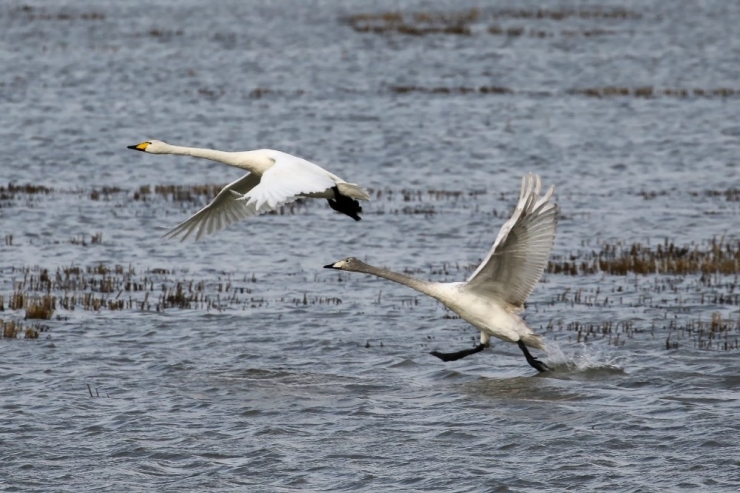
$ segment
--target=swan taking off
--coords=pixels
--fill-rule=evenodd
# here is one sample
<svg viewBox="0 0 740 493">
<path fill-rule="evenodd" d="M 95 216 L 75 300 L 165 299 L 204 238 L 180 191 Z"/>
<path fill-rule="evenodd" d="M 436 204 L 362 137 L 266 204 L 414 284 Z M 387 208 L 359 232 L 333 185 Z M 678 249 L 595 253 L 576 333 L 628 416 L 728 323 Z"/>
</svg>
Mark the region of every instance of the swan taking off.
<svg viewBox="0 0 740 493">
<path fill-rule="evenodd" d="M 325 198 L 332 209 L 352 217 L 356 221 L 362 220 L 357 214 L 363 211 L 357 200 L 370 200 L 368 193 L 358 185 L 346 182 L 335 175 L 304 159 L 279 151 L 266 149 L 238 152 L 230 152 L 170 145 L 159 140 L 150 140 L 127 148 L 154 154 L 172 154 L 204 158 L 247 170 L 249 173 L 225 186 L 211 202 L 185 221 L 179 224 L 166 233 L 164 237 L 173 238 L 181 235 L 183 241 L 194 233 L 196 241 L 206 234 L 210 234 L 242 219 L 272 210 L 279 206 L 293 201 L 300 197 Z"/>
<path fill-rule="evenodd" d="M 550 201 L 554 191 L 554 185 L 540 198 L 541 182 L 539 176 L 531 173 L 522 178 L 522 186 L 519 200 L 513 215 L 502 227 L 488 255 L 465 282 L 442 283 L 419 280 L 393 271 L 372 266 L 351 257 L 323 267 L 375 275 L 407 286 L 438 300 L 451 310 L 480 330 L 480 343 L 474 348 L 451 353 L 432 352 L 431 354 L 445 361 L 454 361 L 488 348 L 490 336 L 518 344 L 529 364 L 540 372 L 548 370 L 548 366 L 531 355 L 527 347 L 545 349 L 544 343 L 525 323 L 519 315 L 524 308 L 524 303 L 538 282 L 547 264 L 554 243 L 558 206 Z"/>
</svg>

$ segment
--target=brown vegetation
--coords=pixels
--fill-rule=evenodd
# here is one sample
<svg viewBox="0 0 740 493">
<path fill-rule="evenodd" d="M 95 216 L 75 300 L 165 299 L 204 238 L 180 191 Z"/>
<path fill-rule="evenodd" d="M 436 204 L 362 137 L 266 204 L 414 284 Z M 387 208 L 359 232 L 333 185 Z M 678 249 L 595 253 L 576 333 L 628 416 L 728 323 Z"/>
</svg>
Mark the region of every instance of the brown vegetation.
<svg viewBox="0 0 740 493">
<path fill-rule="evenodd" d="M 471 9 L 466 11 L 445 13 L 431 12 L 420 12 L 405 14 L 398 12 L 383 12 L 375 14 L 359 14 L 350 16 L 345 20 L 356 32 L 369 32 L 385 34 L 392 33 L 415 36 L 422 36 L 432 34 L 460 35 L 467 36 L 471 34 L 468 24 L 478 20 L 481 12 L 477 9 Z"/>
<path fill-rule="evenodd" d="M 442 94 L 509 94 L 514 92 L 510 89 L 505 87 L 493 86 L 482 86 L 477 88 L 473 87 L 432 87 L 410 86 L 391 86 L 390 90 L 395 93 L 400 94 L 410 93 L 414 92 L 419 93 Z"/>
<path fill-rule="evenodd" d="M 704 89 L 700 88 L 688 89 L 665 88 L 661 89 L 648 86 L 635 88 L 623 87 L 608 86 L 592 88 L 576 89 L 569 90 L 568 93 L 578 95 L 597 98 L 620 97 L 632 97 L 643 98 L 666 97 L 684 98 L 693 97 L 721 97 L 725 98 L 737 96 L 740 96 L 740 90 L 729 88 Z"/>
<path fill-rule="evenodd" d="M 44 295 L 39 298 L 32 299 L 27 305 L 25 319 L 33 319 L 50 320 L 56 307 L 56 297 L 48 295 Z"/>
<path fill-rule="evenodd" d="M 661 89 L 650 87 L 639 87 L 633 88 L 627 87 L 607 86 L 594 88 L 572 89 L 565 91 L 566 94 L 596 98 L 630 97 L 646 99 L 663 97 L 678 98 L 712 98 L 719 97 L 726 98 L 740 96 L 740 89 L 725 88 L 707 89 L 675 89 L 667 88 Z M 417 93 L 438 94 L 469 94 L 473 95 L 482 94 L 528 94 L 527 92 L 517 91 L 506 87 L 494 86 L 468 87 L 464 86 L 450 87 L 434 87 L 410 85 L 406 86 L 390 86 L 390 91 L 397 94 Z M 531 93 L 539 97 L 559 97 L 562 93 L 545 91 Z"/>
<path fill-rule="evenodd" d="M 48 331 L 49 327 L 44 325 L 36 324 L 30 326 L 26 326 L 19 322 L 11 320 L 10 321 L 0 320 L 0 338 L 16 339 L 21 334 L 23 334 L 25 339 L 39 339 L 39 333 Z"/>
<path fill-rule="evenodd" d="M 568 9 L 546 10 L 505 9 L 490 11 L 484 11 L 475 8 L 456 12 L 418 12 L 404 13 L 396 11 L 373 13 L 355 14 L 344 19 L 355 31 L 363 33 L 390 34 L 398 34 L 414 36 L 437 34 L 470 36 L 472 32 L 470 26 L 475 23 L 484 22 L 488 19 L 500 19 L 555 20 L 559 21 L 571 18 L 598 20 L 604 19 L 615 20 L 640 19 L 642 14 L 624 9 Z M 546 37 L 552 37 L 555 33 L 534 29 L 526 29 L 522 27 L 511 27 L 503 28 L 497 25 L 488 27 L 488 32 L 494 35 Z M 567 36 L 583 35 L 587 37 L 611 34 L 616 31 L 601 29 L 563 30 L 560 35 Z"/>
<path fill-rule="evenodd" d="M 624 20 L 631 19 L 633 20 L 642 18 L 642 13 L 621 8 L 606 9 L 585 7 L 580 9 L 569 9 L 565 8 L 559 9 L 502 9 L 493 11 L 491 15 L 496 18 L 537 19 L 546 19 L 559 21 L 574 17 L 584 19 L 615 19 Z"/>
<path fill-rule="evenodd" d="M 616 243 L 603 243 L 600 250 L 573 256 L 569 259 L 551 260 L 546 272 L 556 274 L 582 275 L 602 272 L 611 275 L 626 275 L 631 273 L 644 275 L 651 274 L 668 274 L 677 275 L 698 274 L 706 276 L 714 274 L 732 275 L 740 273 L 740 241 L 726 241 L 714 238 L 704 244 L 679 247 L 667 241 L 652 247 L 638 243 L 627 245 Z"/>
<path fill-rule="evenodd" d="M 65 12 L 50 12 L 43 8 L 27 5 L 20 5 L 9 10 L 8 15 L 12 18 L 16 18 L 20 17 L 30 21 L 73 21 L 77 20 L 92 21 L 101 21 L 106 19 L 104 14 L 97 12 L 85 12 L 81 13 Z"/>
</svg>

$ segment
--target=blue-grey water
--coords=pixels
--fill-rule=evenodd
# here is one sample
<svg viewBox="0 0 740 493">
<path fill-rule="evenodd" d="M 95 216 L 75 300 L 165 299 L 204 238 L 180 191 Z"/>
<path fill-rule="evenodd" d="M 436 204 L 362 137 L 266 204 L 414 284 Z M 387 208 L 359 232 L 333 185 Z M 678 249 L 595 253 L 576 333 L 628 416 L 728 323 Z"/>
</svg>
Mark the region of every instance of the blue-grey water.
<svg viewBox="0 0 740 493">
<path fill-rule="evenodd" d="M 536 353 L 556 370 L 536 377 L 516 346 L 494 340 L 493 348 L 454 363 L 443 363 L 427 353 L 470 347 L 478 333 L 435 301 L 377 278 L 323 270 L 322 265 L 351 255 L 430 280 L 462 281 L 486 252 L 516 201 L 521 175 L 532 170 L 554 185 L 562 213 L 552 260 L 579 262 L 604 245 L 664 244 L 708 250 L 711 239 L 737 243 L 740 224 L 740 3 L 724 1 L 539 2 L 399 1 L 4 0 L 0 13 L 0 319 L 40 330 L 39 339 L 0 338 L 0 490 L 5 491 L 738 491 L 740 487 L 740 349 L 730 349 L 740 336 L 736 274 L 546 274 L 529 302 L 525 320 L 548 340 L 550 353 Z M 174 198 L 159 186 L 228 183 L 241 172 L 206 160 L 131 152 L 125 147 L 149 139 L 228 150 L 275 148 L 304 157 L 374 191 L 361 223 L 335 213 L 319 200 L 239 223 L 198 243 L 163 241 L 161 234 L 206 203 L 212 192 Z M 476 7 L 467 35 L 362 31 L 350 16 L 398 11 L 413 25 L 415 13 L 460 13 Z M 57 300 L 51 320 L 24 320 L 29 305 L 47 296 Z M 701 340 L 694 330 L 713 320 L 726 327 L 721 341 Z M 613 327 L 609 335 L 588 334 L 588 327 Z"/>
</svg>

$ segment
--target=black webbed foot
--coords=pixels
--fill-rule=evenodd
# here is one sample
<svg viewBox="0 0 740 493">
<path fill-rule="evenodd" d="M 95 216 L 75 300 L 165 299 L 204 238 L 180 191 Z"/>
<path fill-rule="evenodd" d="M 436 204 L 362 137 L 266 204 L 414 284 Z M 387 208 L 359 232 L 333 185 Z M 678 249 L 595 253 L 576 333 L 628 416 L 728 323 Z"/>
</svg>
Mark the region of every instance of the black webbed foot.
<svg viewBox="0 0 740 493">
<path fill-rule="evenodd" d="M 431 352 L 430 354 L 446 362 L 459 360 L 465 357 L 479 352 L 485 349 L 486 345 L 479 344 L 474 348 L 472 348 L 451 353 L 443 353 L 436 351 Z"/>
<path fill-rule="evenodd" d="M 355 200 L 340 194 L 337 187 L 332 187 L 336 198 L 332 199 L 327 199 L 330 207 L 334 210 L 349 216 L 356 221 L 360 221 L 361 219 L 358 214 L 362 212 L 362 208 L 357 200 Z"/>
<path fill-rule="evenodd" d="M 520 348 L 523 352 L 528 363 L 539 372 L 551 371 L 551 368 L 544 363 L 540 361 L 535 357 L 533 357 L 526 346 L 522 340 L 517 341 L 517 343 Z"/>
</svg>

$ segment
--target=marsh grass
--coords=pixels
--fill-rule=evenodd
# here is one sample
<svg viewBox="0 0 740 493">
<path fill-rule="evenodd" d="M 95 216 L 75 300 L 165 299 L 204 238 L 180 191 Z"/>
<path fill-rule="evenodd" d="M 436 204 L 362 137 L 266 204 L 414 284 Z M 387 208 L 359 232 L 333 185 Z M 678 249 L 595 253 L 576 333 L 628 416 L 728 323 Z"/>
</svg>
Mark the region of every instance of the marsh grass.
<svg viewBox="0 0 740 493">
<path fill-rule="evenodd" d="M 0 324 L 2 327 L 2 337 L 14 339 L 23 329 L 22 325 L 14 321 L 8 321 L 0 320 Z"/>
<path fill-rule="evenodd" d="M 15 287 L 8 304 L 8 310 L 25 310 L 27 319 L 51 319 L 57 308 L 68 311 L 79 309 L 94 311 L 106 310 L 117 311 L 123 310 L 162 311 L 169 309 L 220 310 L 227 307 L 240 308 L 253 305 L 252 288 L 243 284 L 259 282 L 254 274 L 250 277 L 245 276 L 240 282 L 229 280 L 211 284 L 204 281 L 187 280 L 181 277 L 187 270 L 156 268 L 146 269 L 140 276 L 132 266 L 110 265 L 100 263 L 84 267 L 78 266 L 61 267 L 54 271 L 38 267 L 11 268 L 6 273 L 23 276 L 21 280 L 14 281 Z M 0 301 L 4 304 L 4 296 Z"/>
<path fill-rule="evenodd" d="M 702 195 L 709 197 L 720 197 L 724 198 L 727 202 L 740 202 L 740 188 L 730 188 L 725 190 L 707 190 L 702 193 L 700 192 L 690 192 L 691 195 L 695 197 Z"/>
<path fill-rule="evenodd" d="M 589 19 L 632 20 L 643 19 L 643 14 L 637 11 L 621 8 L 609 8 L 589 7 L 585 6 L 577 9 L 568 8 L 548 9 L 519 9 L 513 8 L 492 10 L 490 15 L 494 18 L 530 19 L 562 21 L 570 18 Z"/>
<path fill-rule="evenodd" d="M 568 37 L 593 37 L 610 35 L 614 35 L 620 32 L 612 29 L 591 29 L 571 30 L 551 31 L 522 27 L 524 26 L 505 27 L 498 25 L 492 25 L 487 28 L 488 33 L 495 36 L 520 37 L 547 38 L 552 38 L 557 36 Z"/>
<path fill-rule="evenodd" d="M 469 36 L 471 32 L 468 26 L 480 18 L 480 9 L 471 9 L 466 11 L 444 13 L 438 12 L 418 12 L 405 14 L 400 12 L 383 12 L 375 14 L 358 14 L 347 17 L 345 20 L 355 31 L 363 33 L 370 32 L 380 34 L 394 33 L 412 36 L 423 36 L 433 34 L 458 35 Z"/>
<path fill-rule="evenodd" d="M 53 189 L 42 185 L 37 185 L 28 183 L 21 185 L 15 185 L 9 182 L 7 186 L 0 186 L 0 200 L 8 201 L 15 200 L 17 196 L 40 195 L 47 195 L 53 192 Z"/>
<path fill-rule="evenodd" d="M 74 21 L 103 21 L 107 17 L 102 13 L 93 11 L 79 12 L 72 12 L 65 9 L 56 12 L 48 10 L 47 8 L 28 5 L 18 5 L 6 10 L 6 14 L 11 18 L 22 18 L 28 21 L 63 21 L 67 22 Z"/>
<path fill-rule="evenodd" d="M 390 86 L 390 91 L 397 94 L 416 93 L 441 94 L 514 94 L 513 90 L 505 87 L 497 86 L 463 87 L 465 86 L 451 87 L 434 87 L 412 86 Z"/>
<path fill-rule="evenodd" d="M 23 334 L 23 339 L 38 339 L 40 333 L 49 331 L 49 327 L 45 325 L 35 324 L 29 326 L 13 320 L 0 320 L 0 338 L 17 339 L 19 335 Z"/>
<path fill-rule="evenodd" d="M 630 87 L 607 86 L 603 87 L 568 89 L 564 93 L 572 96 L 582 96 L 590 98 L 603 99 L 619 97 L 644 99 L 667 98 L 687 99 L 694 98 L 732 98 L 740 96 L 740 89 L 726 88 L 698 88 L 688 89 L 676 88 Z M 434 87 L 411 85 L 395 85 L 388 88 L 392 93 L 399 94 L 419 93 L 441 95 L 501 95 L 522 94 L 543 97 L 559 98 L 563 96 L 562 92 L 552 91 L 540 91 L 536 92 L 518 91 L 510 88 L 499 86 L 482 86 L 478 87 L 460 86 L 447 87 L 443 86 Z"/>
<path fill-rule="evenodd" d="M 622 9 L 598 9 L 598 8 L 538 10 L 515 9 L 483 10 L 475 8 L 466 10 L 445 12 L 422 11 L 410 12 L 390 11 L 375 13 L 364 13 L 351 15 L 343 19 L 356 33 L 395 34 L 412 36 L 443 35 L 469 36 L 474 33 L 470 26 L 491 20 L 514 19 L 533 21 L 563 21 L 570 18 L 585 19 L 593 21 L 606 20 L 631 20 L 643 18 L 639 12 Z M 545 37 L 553 37 L 555 33 L 532 28 L 518 27 L 502 27 L 494 24 L 488 28 L 487 32 L 493 35 Z M 564 36 L 571 36 L 581 35 L 585 37 L 611 34 L 616 31 L 604 29 L 584 29 L 580 30 L 564 30 L 559 33 Z"/>
<path fill-rule="evenodd" d="M 727 98 L 740 96 L 740 90 L 732 88 L 713 88 L 709 89 L 703 88 L 655 88 L 651 86 L 637 87 L 632 88 L 628 87 L 608 86 L 603 87 L 599 87 L 576 89 L 572 89 L 566 92 L 575 95 L 580 95 L 595 98 L 626 97 L 645 98 L 645 99 L 662 97 L 683 98 Z"/>
<path fill-rule="evenodd" d="M 41 297 L 30 299 L 26 307 L 25 319 L 31 319 L 50 320 L 56 308 L 56 297 L 49 295 L 43 295 Z"/>
<path fill-rule="evenodd" d="M 714 274 L 729 275 L 740 275 L 740 240 L 727 241 L 723 239 L 713 238 L 699 245 L 678 246 L 667 240 L 662 244 L 651 246 L 640 243 L 633 243 L 628 245 L 606 242 L 600 244 L 600 250 L 571 255 L 570 259 L 550 260 L 546 272 L 553 274 L 584 275 L 599 273 L 624 276 L 628 274 L 638 274 L 642 275 L 657 274 L 680 275 L 698 274 L 702 276 L 710 276 Z"/>
<path fill-rule="evenodd" d="M 677 350 L 688 340 L 694 348 L 706 350 L 740 350 L 740 316 L 735 320 L 723 318 L 721 312 L 713 312 L 708 321 L 703 321 L 700 315 L 697 319 L 682 320 L 676 319 L 672 320 L 668 327 L 669 333 L 664 344 L 666 350 Z"/>
</svg>

